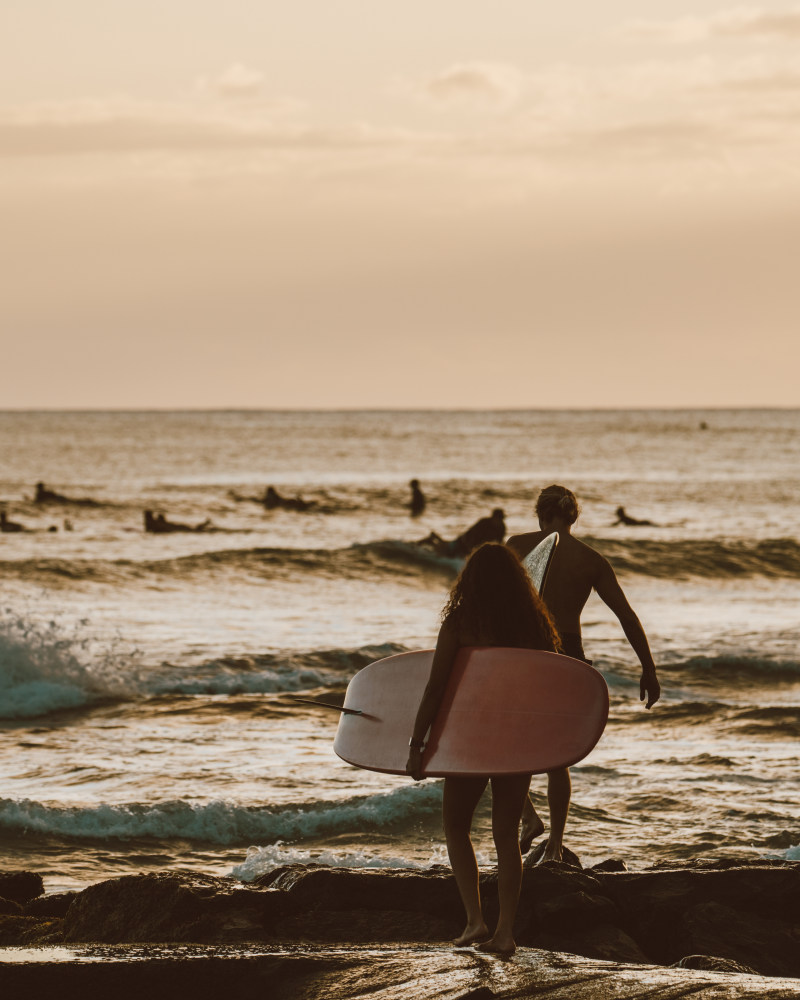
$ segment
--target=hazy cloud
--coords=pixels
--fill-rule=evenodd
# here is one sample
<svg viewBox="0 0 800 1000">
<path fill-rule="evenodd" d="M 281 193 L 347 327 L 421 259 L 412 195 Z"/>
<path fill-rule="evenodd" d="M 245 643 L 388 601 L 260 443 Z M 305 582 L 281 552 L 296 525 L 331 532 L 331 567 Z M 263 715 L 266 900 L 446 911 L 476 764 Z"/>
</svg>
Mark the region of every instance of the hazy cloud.
<svg viewBox="0 0 800 1000">
<path fill-rule="evenodd" d="M 800 39 L 800 8 L 796 7 L 773 11 L 760 8 L 740 7 L 719 12 L 707 17 L 685 17 L 669 21 L 653 21 L 641 19 L 627 23 L 620 31 L 621 35 L 632 39 L 678 43 L 687 43 L 718 38 L 770 38 L 790 40 Z"/>
<path fill-rule="evenodd" d="M 507 105 L 514 102 L 520 95 L 522 88 L 522 75 L 514 68 L 506 65 L 476 62 L 457 64 L 445 69 L 426 81 L 422 89 L 423 94 L 438 105 L 456 104 L 481 105 Z"/>
<path fill-rule="evenodd" d="M 124 102 L 77 102 L 70 104 L 31 106 L 0 114 L 0 156 L 51 156 L 81 154 L 117 154 L 143 152 L 219 152 L 231 150 L 334 148 L 361 148 L 395 142 L 398 134 L 387 130 L 382 132 L 359 125 L 332 127 L 309 126 L 281 120 L 280 112 L 271 116 L 269 106 L 259 106 L 259 114 L 225 114 L 215 109 L 188 105 Z"/>
<path fill-rule="evenodd" d="M 255 97 L 260 94 L 264 78 L 263 74 L 257 70 L 251 69 L 239 63 L 236 63 L 227 68 L 215 81 L 216 87 L 221 96 L 235 99 Z"/>
</svg>

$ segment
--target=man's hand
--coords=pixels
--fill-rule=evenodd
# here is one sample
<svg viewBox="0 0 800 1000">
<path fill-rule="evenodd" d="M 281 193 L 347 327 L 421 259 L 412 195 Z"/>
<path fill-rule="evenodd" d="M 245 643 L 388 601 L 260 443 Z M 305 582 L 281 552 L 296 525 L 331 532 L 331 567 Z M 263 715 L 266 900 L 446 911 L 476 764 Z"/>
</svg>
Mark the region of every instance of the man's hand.
<svg viewBox="0 0 800 1000">
<path fill-rule="evenodd" d="M 650 670 L 643 670 L 640 679 L 640 701 L 646 701 L 646 708 L 649 709 L 659 700 L 661 691 L 659 682 L 654 669 Z"/>
<path fill-rule="evenodd" d="M 409 756 L 406 767 L 406 773 L 410 775 L 415 781 L 420 781 L 424 779 L 422 772 L 422 760 L 423 748 L 412 747 L 409 752 Z"/>
</svg>

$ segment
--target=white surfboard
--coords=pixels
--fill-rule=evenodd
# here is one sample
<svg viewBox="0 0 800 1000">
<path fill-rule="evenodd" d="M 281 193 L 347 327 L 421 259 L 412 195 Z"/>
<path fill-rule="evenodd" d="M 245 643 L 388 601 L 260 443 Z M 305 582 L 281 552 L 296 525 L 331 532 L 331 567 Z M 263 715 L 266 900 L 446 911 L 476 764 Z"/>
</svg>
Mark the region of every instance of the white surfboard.
<svg viewBox="0 0 800 1000">
<path fill-rule="evenodd" d="M 534 547 L 523 560 L 523 565 L 528 573 L 537 592 L 541 595 L 545 585 L 547 576 L 559 539 L 559 532 L 552 532 Z"/>
</svg>

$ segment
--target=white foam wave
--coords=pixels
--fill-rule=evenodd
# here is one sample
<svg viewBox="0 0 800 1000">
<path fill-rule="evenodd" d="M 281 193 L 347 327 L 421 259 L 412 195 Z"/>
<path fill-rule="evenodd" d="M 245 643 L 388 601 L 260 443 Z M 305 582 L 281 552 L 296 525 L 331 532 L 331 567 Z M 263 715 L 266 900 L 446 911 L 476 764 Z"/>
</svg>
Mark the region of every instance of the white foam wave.
<svg viewBox="0 0 800 1000">
<path fill-rule="evenodd" d="M 406 785 L 389 792 L 343 800 L 317 802 L 310 806 L 281 808 L 246 806 L 220 800 L 201 804 L 175 800 L 152 804 L 137 803 L 89 806 L 65 806 L 40 803 L 30 800 L 0 799 L 0 830 L 18 833 L 59 836 L 78 839 L 177 839 L 225 845 L 258 843 L 262 844 L 371 829 L 383 829 L 418 820 L 421 816 L 437 814 L 441 807 L 441 782 L 421 785 Z"/>
<path fill-rule="evenodd" d="M 249 847 L 244 861 L 231 870 L 230 875 L 244 882 L 249 882 L 279 867 L 294 864 L 318 864 L 332 867 L 386 869 L 408 868 L 426 870 L 435 865 L 448 864 L 445 844 L 436 845 L 427 861 L 423 862 L 411 860 L 400 856 L 379 857 L 362 851 L 350 852 L 337 852 L 329 850 L 310 850 L 287 847 L 281 842 L 264 847 Z"/>
<path fill-rule="evenodd" d="M 104 700 L 136 700 L 173 695 L 210 695 L 265 694 L 305 690 L 342 683 L 365 664 L 405 648 L 391 644 L 351 650 L 340 649 L 240 657 L 223 657 L 181 670 L 166 665 L 146 670 L 137 651 L 124 648 L 123 641 L 102 642 L 94 638 L 89 621 L 84 619 L 69 627 L 54 620 L 42 623 L 7 609 L 0 613 L 0 719 L 31 718 L 64 709 L 77 708 Z"/>
<path fill-rule="evenodd" d="M 132 696 L 132 687 L 130 679 L 137 655 L 135 651 L 123 651 L 118 642 L 102 643 L 96 641 L 86 629 L 87 622 L 82 620 L 70 630 L 54 620 L 41 624 L 30 621 L 7 610 L 0 620 L 0 717 L 8 719 L 33 717 L 62 709 L 74 708 L 99 700 Z"/>
<path fill-rule="evenodd" d="M 254 672 L 239 672 L 221 666 L 216 673 L 211 671 L 191 674 L 174 674 L 151 679 L 146 685 L 145 694 L 158 696 L 174 694 L 199 695 L 226 695 L 272 693 L 303 690 L 342 682 L 341 675 L 309 668 L 295 668 L 288 665 Z"/>
</svg>

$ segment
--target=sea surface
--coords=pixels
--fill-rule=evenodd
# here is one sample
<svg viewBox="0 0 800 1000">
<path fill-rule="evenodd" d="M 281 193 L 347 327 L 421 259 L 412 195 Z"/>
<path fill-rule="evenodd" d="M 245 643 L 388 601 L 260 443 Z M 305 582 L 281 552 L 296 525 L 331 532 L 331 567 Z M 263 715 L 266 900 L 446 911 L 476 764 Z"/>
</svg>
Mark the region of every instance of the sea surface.
<svg viewBox="0 0 800 1000">
<path fill-rule="evenodd" d="M 434 645 L 442 605 L 460 566 L 414 544 L 432 530 L 450 539 L 497 506 L 504 508 L 509 534 L 535 529 L 533 506 L 539 489 L 555 481 L 576 490 L 584 509 L 574 532 L 609 557 L 650 638 L 663 688 L 662 700 L 648 713 L 638 700 L 638 664 L 614 616 L 593 596 L 584 613 L 584 646 L 611 689 L 611 719 L 591 757 L 573 768 L 573 802 L 565 843 L 588 864 L 618 856 L 633 866 L 708 856 L 800 858 L 800 410 L 673 411 L 318 412 L 0 412 L 0 499 L 10 520 L 31 530 L 0 535 L 0 867 L 37 869 L 51 892 L 133 872 L 178 866 L 247 879 L 294 860 L 361 866 L 426 866 L 447 861 L 440 824 L 441 781 L 422 782 L 353 769 L 332 753 L 338 714 L 296 703 L 291 696 L 336 699 L 359 668 L 382 655 Z M 211 522 L 203 531 L 158 535 L 143 532 L 145 508 L 187 525 Z M 259 501 L 267 485 L 314 503 L 308 511 L 265 510 Z M 476 815 L 476 843 L 481 864 L 493 862 L 487 801 Z M 419 477 L 429 505 L 413 520 L 407 510 L 411 477 Z M 93 503 L 34 503 L 37 481 L 64 496 Z M 613 526 L 617 506 L 653 526 Z M 533 778 L 534 799 L 546 815 L 545 778 Z"/>
</svg>

